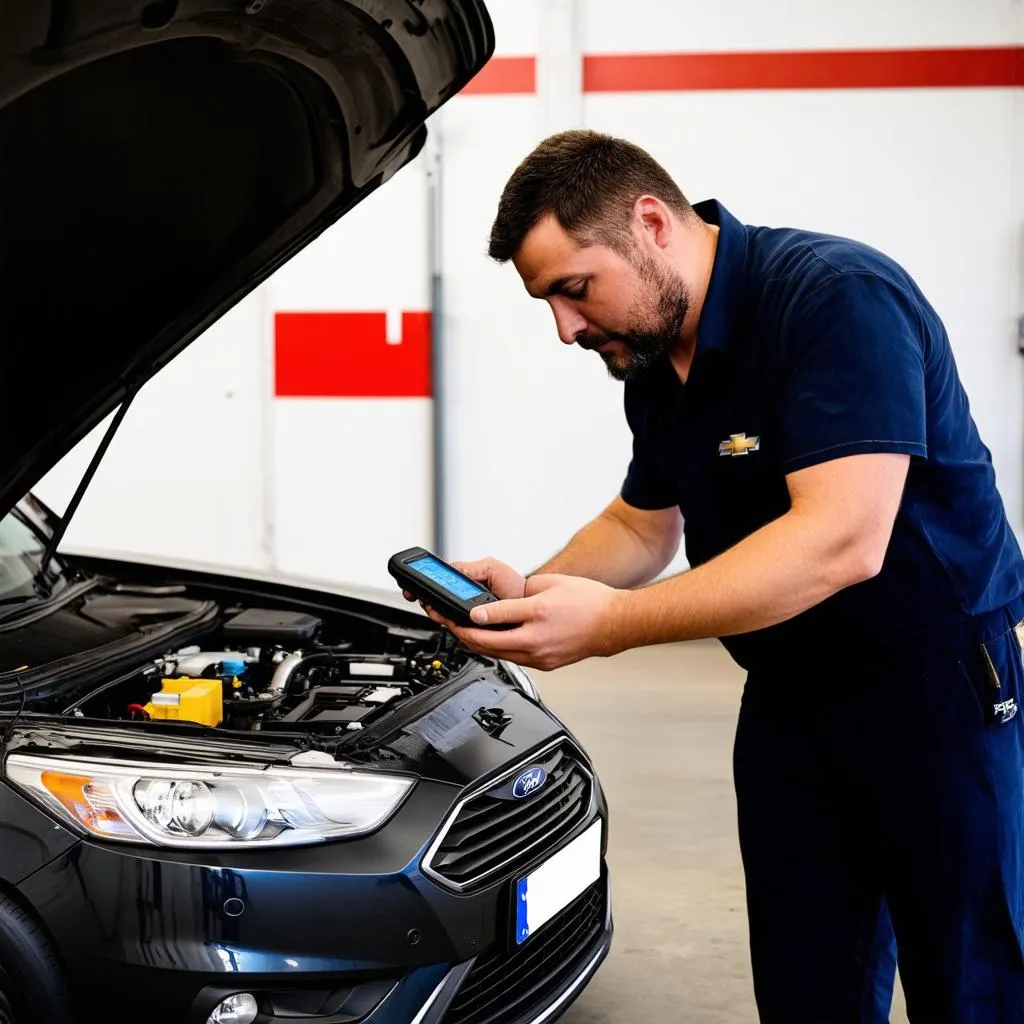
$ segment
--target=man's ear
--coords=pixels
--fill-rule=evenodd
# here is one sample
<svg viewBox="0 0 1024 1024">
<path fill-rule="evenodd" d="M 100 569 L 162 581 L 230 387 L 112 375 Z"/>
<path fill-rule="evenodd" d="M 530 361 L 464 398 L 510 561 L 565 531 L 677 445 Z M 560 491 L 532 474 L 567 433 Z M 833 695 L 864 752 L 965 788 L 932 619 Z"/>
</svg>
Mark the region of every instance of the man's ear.
<svg viewBox="0 0 1024 1024">
<path fill-rule="evenodd" d="M 635 201 L 633 211 L 634 226 L 646 241 L 660 249 L 667 249 L 670 243 L 674 227 L 670 211 L 662 201 L 653 196 L 643 195 Z"/>
</svg>

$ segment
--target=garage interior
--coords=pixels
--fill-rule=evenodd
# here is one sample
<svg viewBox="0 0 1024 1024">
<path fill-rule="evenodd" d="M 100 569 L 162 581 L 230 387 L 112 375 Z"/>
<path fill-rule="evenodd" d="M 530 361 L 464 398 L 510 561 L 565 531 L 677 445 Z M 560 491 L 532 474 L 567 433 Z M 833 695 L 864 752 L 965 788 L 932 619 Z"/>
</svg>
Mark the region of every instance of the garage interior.
<svg viewBox="0 0 1024 1024">
<path fill-rule="evenodd" d="M 631 0 L 628 13 L 614 0 L 486 0 L 496 31 L 496 54 L 475 81 L 429 121 L 426 148 L 384 187 L 276 271 L 146 384 L 101 464 L 63 542 L 70 553 L 276 576 L 323 585 L 395 590 L 386 566 L 391 553 L 418 543 L 453 561 L 493 556 L 526 572 L 544 561 L 617 493 L 631 454 L 620 389 L 593 355 L 559 344 L 548 310 L 527 297 L 514 270 L 486 259 L 486 240 L 502 185 L 521 158 L 545 135 L 575 126 L 626 136 L 662 161 L 692 201 L 715 197 L 746 223 L 798 226 L 858 238 L 896 257 L 915 277 L 946 323 L 979 431 L 989 446 L 1012 529 L 1024 539 L 1024 0 L 870 0 L 839 6 L 811 0 Z M 730 758 L 745 674 L 714 641 L 642 649 L 533 675 L 543 698 L 592 756 L 610 805 L 609 853 L 615 933 L 610 956 L 563 1018 L 566 1024 L 658 1023 L 753 1024 L 756 1020 Z M 108 417 L 33 488 L 60 514 L 111 421 Z M 908 1022 L 898 983 L 890 1024 Z M 683 550 L 667 572 L 688 569 Z"/>
</svg>

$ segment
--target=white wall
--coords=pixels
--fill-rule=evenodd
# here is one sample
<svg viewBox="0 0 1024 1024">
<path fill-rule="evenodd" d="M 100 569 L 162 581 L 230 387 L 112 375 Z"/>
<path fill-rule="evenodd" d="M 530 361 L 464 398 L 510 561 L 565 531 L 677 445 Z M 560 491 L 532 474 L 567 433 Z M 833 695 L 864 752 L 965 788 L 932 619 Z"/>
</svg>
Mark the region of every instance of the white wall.
<svg viewBox="0 0 1024 1024">
<path fill-rule="evenodd" d="M 1012 40 L 1020 0 L 862 0 L 854 4 L 823 3 L 819 0 L 729 0 L 630 0 L 627 17 L 623 17 L 623 7 L 607 0 L 579 2 L 583 48 L 588 53 L 713 52 L 968 46 L 1004 45 Z"/>
<path fill-rule="evenodd" d="M 276 567 L 287 572 L 369 582 L 386 581 L 387 558 L 397 549 L 416 542 L 429 543 L 432 532 L 432 473 L 429 400 L 404 398 L 276 398 L 271 404 L 275 428 L 273 529 Z M 274 310 L 386 310 L 390 342 L 401 339 L 401 312 L 428 309 L 429 285 L 426 270 L 426 181 L 422 156 L 281 270 L 267 283 L 268 301 Z"/>
<path fill-rule="evenodd" d="M 517 162 L 549 131 L 580 124 L 621 134 L 649 148 L 672 171 L 692 201 L 715 196 L 747 222 L 794 225 L 852 235 L 889 252 L 909 268 L 944 317 L 1015 528 L 1024 534 L 1023 361 L 1016 348 L 1016 319 L 1024 310 L 1024 89 L 934 89 L 580 94 L 579 54 L 996 45 L 1024 42 L 1022 0 L 867 0 L 859 5 L 822 4 L 816 0 L 633 0 L 627 12 L 610 0 L 491 0 L 500 56 L 538 55 L 539 94 L 457 96 L 431 123 L 442 156 L 441 255 L 444 277 L 446 465 L 444 549 L 453 558 L 495 553 L 527 570 L 545 558 L 616 493 L 628 459 L 629 437 L 621 415 L 621 391 L 595 357 L 559 345 L 547 306 L 527 298 L 512 267 L 496 267 L 485 257 L 487 237 L 501 188 Z M 270 383 L 274 310 L 387 310 L 396 326 L 401 312 L 428 308 L 426 160 L 420 159 L 288 265 L 144 390 L 69 534 L 69 542 L 291 570 L 317 576 L 387 584 L 386 555 L 432 536 L 429 399 L 274 399 Z M 87 445 L 40 488 L 57 503 Z"/>
</svg>

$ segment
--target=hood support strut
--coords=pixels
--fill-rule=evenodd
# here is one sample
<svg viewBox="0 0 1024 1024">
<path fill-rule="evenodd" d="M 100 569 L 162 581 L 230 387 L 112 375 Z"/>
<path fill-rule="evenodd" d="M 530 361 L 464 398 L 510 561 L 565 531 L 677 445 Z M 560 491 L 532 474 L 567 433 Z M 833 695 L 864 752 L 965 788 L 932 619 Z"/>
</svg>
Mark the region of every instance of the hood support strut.
<svg viewBox="0 0 1024 1024">
<path fill-rule="evenodd" d="M 41 579 L 46 572 L 87 489 L 137 393 L 137 388 L 128 392 L 115 414 L 74 493 L 58 525 L 54 530 L 43 556 L 39 572 Z"/>
</svg>

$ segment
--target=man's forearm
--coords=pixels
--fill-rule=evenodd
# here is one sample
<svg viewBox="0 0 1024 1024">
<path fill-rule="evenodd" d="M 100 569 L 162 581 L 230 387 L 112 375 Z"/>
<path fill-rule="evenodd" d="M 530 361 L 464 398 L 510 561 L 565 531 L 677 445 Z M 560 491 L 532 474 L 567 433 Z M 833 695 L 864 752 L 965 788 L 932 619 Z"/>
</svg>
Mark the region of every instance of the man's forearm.
<svg viewBox="0 0 1024 1024">
<path fill-rule="evenodd" d="M 616 649 L 677 641 L 727 636 L 762 629 L 794 617 L 847 586 L 870 577 L 877 570 L 864 557 L 854 539 L 838 536 L 816 520 L 791 512 L 770 523 L 705 565 L 644 588 L 623 593 L 618 599 L 614 624 Z"/>
<path fill-rule="evenodd" d="M 643 538 L 617 517 L 604 512 L 576 533 L 562 551 L 536 570 L 533 574 L 554 573 L 590 578 L 617 588 L 630 588 L 648 582 L 664 569 L 674 553 L 665 546 Z"/>
</svg>

